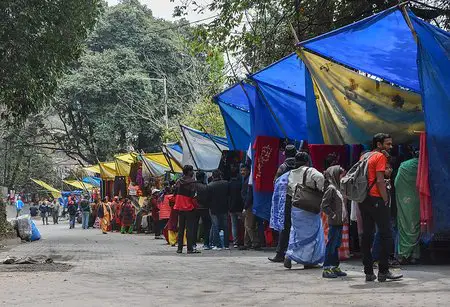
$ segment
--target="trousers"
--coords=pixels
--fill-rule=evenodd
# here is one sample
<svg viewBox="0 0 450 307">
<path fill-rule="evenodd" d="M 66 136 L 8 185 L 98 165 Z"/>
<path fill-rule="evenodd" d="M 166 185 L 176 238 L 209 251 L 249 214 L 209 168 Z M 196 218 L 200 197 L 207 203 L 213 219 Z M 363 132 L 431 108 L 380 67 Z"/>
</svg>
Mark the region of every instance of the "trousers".
<svg viewBox="0 0 450 307">
<path fill-rule="evenodd" d="M 375 225 L 377 226 L 380 237 L 379 272 L 383 274 L 388 272 L 389 268 L 388 260 L 389 258 L 390 248 L 392 244 L 392 232 L 390 218 L 390 208 L 384 202 L 382 198 L 378 197 L 368 196 L 359 206 L 361 212 L 363 227 L 362 249 L 364 270 L 365 274 L 373 274 L 373 260 L 372 251 L 375 229 Z"/>
<path fill-rule="evenodd" d="M 277 255 L 284 256 L 286 252 L 289 242 L 290 233 L 291 227 L 291 218 L 292 202 L 291 197 L 287 195 L 286 198 L 285 208 L 284 215 L 284 229 L 280 232 L 279 237 L 279 238 L 276 250 Z"/>
<path fill-rule="evenodd" d="M 183 250 L 183 244 L 184 234 L 186 230 L 187 242 L 187 251 L 193 251 L 193 246 L 195 239 L 194 231 L 195 225 L 196 214 L 195 209 L 191 211 L 179 211 L 178 220 L 178 225 L 179 225 L 177 241 L 178 241 L 178 250 Z"/>
<path fill-rule="evenodd" d="M 328 232 L 328 241 L 326 245 L 325 260 L 323 265 L 324 269 L 338 267 L 340 263 L 339 262 L 339 255 L 338 250 L 341 245 L 342 239 L 342 232 L 343 226 L 336 226 L 330 225 Z"/>
</svg>

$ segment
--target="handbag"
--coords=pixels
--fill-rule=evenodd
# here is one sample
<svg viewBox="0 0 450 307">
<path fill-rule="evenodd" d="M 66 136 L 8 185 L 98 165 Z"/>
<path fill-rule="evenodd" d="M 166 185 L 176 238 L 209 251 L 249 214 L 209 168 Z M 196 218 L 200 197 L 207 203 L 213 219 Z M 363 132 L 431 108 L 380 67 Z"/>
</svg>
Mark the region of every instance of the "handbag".
<svg viewBox="0 0 450 307">
<path fill-rule="evenodd" d="M 304 172 L 302 182 L 296 184 L 292 200 L 292 205 L 297 208 L 316 214 L 320 213 L 321 209 L 321 205 L 323 193 L 316 188 L 311 188 L 306 185 L 306 177 L 308 172 L 311 168 L 307 168 Z"/>
</svg>

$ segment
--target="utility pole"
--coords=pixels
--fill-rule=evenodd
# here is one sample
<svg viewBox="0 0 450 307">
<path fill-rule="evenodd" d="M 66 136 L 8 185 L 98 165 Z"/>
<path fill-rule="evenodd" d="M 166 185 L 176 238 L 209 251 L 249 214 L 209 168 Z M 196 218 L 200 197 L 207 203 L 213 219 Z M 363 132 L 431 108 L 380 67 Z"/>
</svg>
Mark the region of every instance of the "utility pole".
<svg viewBox="0 0 450 307">
<path fill-rule="evenodd" d="M 164 100 L 165 118 L 165 124 L 167 131 L 169 127 L 168 116 L 168 104 L 167 85 L 167 79 L 165 78 L 148 78 L 148 80 L 153 81 L 158 81 L 163 83 L 164 93 Z"/>
</svg>

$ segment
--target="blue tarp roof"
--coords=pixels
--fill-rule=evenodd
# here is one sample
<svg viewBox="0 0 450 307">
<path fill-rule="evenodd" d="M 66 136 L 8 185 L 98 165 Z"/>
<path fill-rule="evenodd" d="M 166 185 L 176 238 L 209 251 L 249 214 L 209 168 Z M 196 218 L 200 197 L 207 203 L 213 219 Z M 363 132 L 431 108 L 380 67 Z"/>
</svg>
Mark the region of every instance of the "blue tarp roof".
<svg viewBox="0 0 450 307">
<path fill-rule="evenodd" d="M 99 187 L 101 183 L 101 179 L 97 177 L 89 176 L 87 177 L 85 177 L 81 180 L 85 183 L 88 183 L 93 185 Z"/>
<path fill-rule="evenodd" d="M 223 92 L 215 96 L 214 100 L 219 106 L 225 123 L 227 136 L 230 149 L 246 151 L 251 141 L 250 117 L 249 106 L 249 99 L 254 99 L 256 90 L 252 85 L 242 82 L 227 89 Z"/>
<path fill-rule="evenodd" d="M 400 10 L 395 7 L 357 22 L 302 43 L 300 45 L 321 55 L 341 63 L 417 92 L 421 92 L 417 64 L 417 45 L 411 32 Z"/>
<path fill-rule="evenodd" d="M 166 146 L 180 153 L 183 153 L 183 150 L 181 146 L 178 142 L 176 142 L 172 143 L 166 144 Z"/>
</svg>

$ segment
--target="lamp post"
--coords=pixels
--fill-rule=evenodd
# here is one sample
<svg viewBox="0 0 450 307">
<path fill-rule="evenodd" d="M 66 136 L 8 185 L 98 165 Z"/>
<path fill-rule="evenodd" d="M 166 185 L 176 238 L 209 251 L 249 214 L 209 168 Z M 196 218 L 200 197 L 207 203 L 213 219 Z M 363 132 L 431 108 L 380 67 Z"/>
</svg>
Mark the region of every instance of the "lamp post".
<svg viewBox="0 0 450 307">
<path fill-rule="evenodd" d="M 165 116 L 165 124 L 167 131 L 169 127 L 168 120 L 168 116 L 167 93 L 167 83 L 166 78 L 148 78 L 148 80 L 153 81 L 158 81 L 163 83 L 164 93 L 164 98 Z"/>
</svg>

